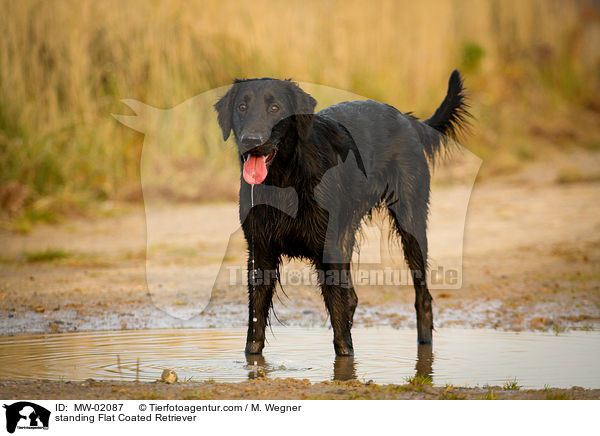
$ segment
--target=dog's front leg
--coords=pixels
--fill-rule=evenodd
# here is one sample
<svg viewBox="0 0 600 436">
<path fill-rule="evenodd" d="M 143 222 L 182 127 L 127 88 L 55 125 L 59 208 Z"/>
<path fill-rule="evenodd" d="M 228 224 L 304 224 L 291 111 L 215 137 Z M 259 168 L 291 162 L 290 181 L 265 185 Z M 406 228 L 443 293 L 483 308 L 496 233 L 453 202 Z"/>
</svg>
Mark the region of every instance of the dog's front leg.
<svg viewBox="0 0 600 436">
<path fill-rule="evenodd" d="M 326 264 L 319 268 L 318 274 L 321 285 L 322 292 L 334 332 L 334 348 L 337 356 L 353 356 L 354 354 L 351 333 L 354 312 L 357 305 L 358 299 L 354 290 L 352 283 L 349 264 Z"/>
<path fill-rule="evenodd" d="M 278 261 L 257 258 L 252 261 L 252 256 L 249 257 L 248 265 L 249 316 L 247 342 L 245 350 L 246 354 L 261 354 L 264 347 L 265 335 L 265 330 L 268 320 L 268 316 L 272 303 L 272 299 L 277 278 Z"/>
</svg>

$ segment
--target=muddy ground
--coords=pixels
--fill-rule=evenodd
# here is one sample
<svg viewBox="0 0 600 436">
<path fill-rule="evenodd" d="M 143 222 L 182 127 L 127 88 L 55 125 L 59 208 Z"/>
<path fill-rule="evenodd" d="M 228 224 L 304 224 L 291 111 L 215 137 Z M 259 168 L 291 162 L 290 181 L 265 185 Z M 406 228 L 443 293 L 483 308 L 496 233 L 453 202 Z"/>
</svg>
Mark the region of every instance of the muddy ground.
<svg viewBox="0 0 600 436">
<path fill-rule="evenodd" d="M 152 210 L 153 227 L 146 247 L 146 221 L 143 207 L 130 207 L 112 217 L 70 220 L 55 226 L 40 226 L 27 235 L 4 231 L 0 232 L 0 333 L 9 334 L 106 329 L 185 327 L 242 326 L 246 323 L 246 289 L 239 281 L 247 250 L 239 232 L 234 233 L 225 256 L 222 250 L 232 231 L 239 227 L 235 203 L 203 205 L 156 205 Z M 458 289 L 432 289 L 436 327 L 478 327 L 511 330 L 534 330 L 597 329 L 600 325 L 600 180 L 582 178 L 582 182 L 560 183 L 561 167 L 600 168 L 599 154 L 572 155 L 567 161 L 552 161 L 534 165 L 509 178 L 475 183 L 464 221 L 453 203 L 467 192 L 463 185 L 442 186 L 433 190 L 430 238 L 431 252 L 444 262 L 457 262 L 462 253 L 462 286 Z M 409 286 L 364 286 L 357 284 L 359 302 L 354 325 L 389 325 L 400 328 L 414 328 L 413 289 Z M 280 321 L 287 325 L 327 326 L 328 320 L 317 286 L 297 284 L 290 279 L 275 299 L 275 311 Z M 382 253 L 375 267 L 403 266 L 400 250 L 385 246 L 385 230 L 374 250 Z M 463 253 L 444 244 L 461 225 L 465 225 Z M 167 284 L 145 282 L 146 255 L 150 259 L 149 270 Z M 195 273 L 203 268 L 217 271 L 223 265 L 216 282 Z M 361 252 L 359 268 L 368 269 L 369 246 Z M 308 266 L 292 262 L 288 266 L 305 272 Z M 197 283 L 202 284 L 202 292 L 195 288 Z"/>
<path fill-rule="evenodd" d="M 166 399 L 201 400 L 248 399 L 284 399 L 288 400 L 327 399 L 442 399 L 452 400 L 467 399 L 557 399 L 561 400 L 574 399 L 600 399 L 600 390 L 575 387 L 568 389 L 551 388 L 538 390 L 507 389 L 500 386 L 491 386 L 472 388 L 449 386 L 437 387 L 419 384 L 389 385 L 380 385 L 372 383 L 362 383 L 357 380 L 311 383 L 307 380 L 289 379 L 257 379 L 239 383 L 200 382 L 168 384 L 160 382 L 152 383 L 120 382 L 87 380 L 82 382 L 54 381 L 0 381 L 0 398 L 10 399 L 29 398 L 60 399 L 132 399 L 143 400 Z"/>
<path fill-rule="evenodd" d="M 105 204 L 105 213 L 90 219 L 70 219 L 56 225 L 40 225 L 28 234 L 0 231 L 0 335 L 83 330 L 182 327 L 243 326 L 246 322 L 246 293 L 243 283 L 231 282 L 230 271 L 244 265 L 246 248 L 239 232 L 232 236 L 224 256 L 223 245 L 237 225 L 237 206 L 232 203 L 206 204 L 153 204 L 151 222 L 147 231 L 144 207 Z M 433 251 L 442 264 L 462 261 L 461 287 L 433 290 L 435 324 L 439 327 L 459 326 L 513 330 L 550 330 L 558 333 L 570 329 L 596 330 L 600 327 L 600 178 L 597 173 L 600 162 L 599 153 L 580 153 L 530 165 L 520 173 L 475 183 L 465 220 L 456 206 L 456 198 L 464 198 L 470 187 L 462 184 L 441 184 L 433 190 L 430 239 Z M 1 382 L 2 397 L 26 395 L 28 389 L 39 389 L 51 396 L 138 398 L 145 394 L 180 398 L 206 394 L 219 398 L 240 398 L 251 390 L 255 395 L 273 388 L 273 394 L 282 398 L 319 397 L 343 398 L 354 395 L 369 397 L 437 398 L 446 395 L 443 389 L 427 387 L 423 392 L 405 391 L 401 388 L 318 384 L 298 389 L 281 381 L 261 381 L 230 385 L 223 384 L 172 386 L 94 382 L 83 388 L 80 383 L 54 382 Z M 400 328 L 414 328 L 413 290 L 408 286 L 357 286 L 359 303 L 354 325 L 389 325 Z M 283 324 L 326 326 L 328 321 L 317 286 L 287 284 L 275 300 L 275 312 Z M 189 286 L 198 269 L 217 269 L 223 265 L 212 293 Z M 379 244 L 373 248 L 380 266 L 395 265 L 403 261 L 397 249 Z M 444 244 L 464 224 L 464 246 L 458 248 Z M 598 391 L 569 390 L 557 392 L 568 397 L 598 396 Z M 494 391 L 495 396 L 532 395 L 543 399 L 547 393 L 504 392 Z M 469 399 L 487 394 L 485 390 L 458 390 Z M 146 259 L 157 279 L 146 284 Z M 368 268 L 369 249 L 364 249 L 362 267 Z M 212 288 L 213 276 L 206 274 L 204 288 Z M 577 168 L 576 176 L 564 177 L 573 168 Z"/>
</svg>

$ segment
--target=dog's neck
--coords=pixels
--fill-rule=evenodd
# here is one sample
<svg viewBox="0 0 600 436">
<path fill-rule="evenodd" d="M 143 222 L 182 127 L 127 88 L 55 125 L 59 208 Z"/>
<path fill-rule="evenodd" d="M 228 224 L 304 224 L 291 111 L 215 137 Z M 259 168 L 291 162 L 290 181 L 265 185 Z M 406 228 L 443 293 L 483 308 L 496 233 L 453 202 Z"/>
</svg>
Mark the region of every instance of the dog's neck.
<svg viewBox="0 0 600 436">
<path fill-rule="evenodd" d="M 272 173 L 271 184 L 281 187 L 286 187 L 290 186 L 299 191 L 304 190 L 308 186 L 314 188 L 319 182 L 322 177 L 325 170 L 324 160 L 322 154 L 311 137 L 304 141 L 296 136 L 286 139 L 286 142 L 281 144 L 281 148 L 289 151 L 281 155 L 270 171 Z"/>
</svg>

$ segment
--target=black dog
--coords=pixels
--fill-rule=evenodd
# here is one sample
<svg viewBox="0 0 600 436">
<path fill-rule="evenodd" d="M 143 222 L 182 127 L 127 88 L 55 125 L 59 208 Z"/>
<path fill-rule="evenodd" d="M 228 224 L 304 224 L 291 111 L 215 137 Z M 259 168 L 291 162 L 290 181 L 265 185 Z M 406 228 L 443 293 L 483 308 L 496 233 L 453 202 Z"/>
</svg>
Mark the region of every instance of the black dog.
<svg viewBox="0 0 600 436">
<path fill-rule="evenodd" d="M 246 354 L 260 354 L 264 346 L 265 330 L 282 256 L 308 259 L 317 269 L 323 295 L 334 332 L 334 347 L 337 355 L 353 355 L 351 327 L 358 300 L 352 284 L 350 268 L 356 233 L 362 220 L 376 208 L 387 209 L 401 242 L 414 282 L 419 343 L 431 343 L 433 326 L 432 299 L 426 283 L 427 251 L 426 230 L 430 189 L 429 163 L 449 144 L 448 136 L 454 139 L 465 124 L 468 115 L 463 83 L 457 70 L 450 77 L 447 96 L 433 116 L 423 122 L 390 106 L 373 101 L 344 102 L 314 113 L 316 101 L 293 82 L 266 78 L 234 81 L 233 86 L 215 105 L 224 139 L 233 131 L 238 146 L 243 175 L 240 190 L 240 215 L 244 234 L 249 246 L 249 318 Z M 252 186 L 263 183 L 296 192 L 298 198 L 280 199 L 297 202 L 297 215 L 293 217 L 275 207 L 263 204 L 251 206 Z"/>
</svg>

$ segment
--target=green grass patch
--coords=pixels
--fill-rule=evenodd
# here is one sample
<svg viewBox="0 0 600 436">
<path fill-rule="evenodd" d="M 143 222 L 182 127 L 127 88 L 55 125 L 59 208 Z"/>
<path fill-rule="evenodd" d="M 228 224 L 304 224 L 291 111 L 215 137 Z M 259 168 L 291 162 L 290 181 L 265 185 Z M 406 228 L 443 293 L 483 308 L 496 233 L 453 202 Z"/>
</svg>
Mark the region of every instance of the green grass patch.
<svg viewBox="0 0 600 436">
<path fill-rule="evenodd" d="M 24 252 L 24 257 L 27 262 L 50 262 L 70 258 L 73 254 L 67 251 L 60 249 L 46 249 L 44 250 L 34 251 L 30 251 Z"/>
<path fill-rule="evenodd" d="M 213 398 L 213 394 L 209 392 L 195 391 L 189 394 L 188 394 L 183 397 L 184 400 L 208 400 Z"/>
<path fill-rule="evenodd" d="M 556 336 L 560 335 L 558 334 L 564 333 L 568 331 L 568 327 L 562 325 L 557 321 L 553 324 L 552 329 Z"/>
<path fill-rule="evenodd" d="M 487 391 L 481 398 L 481 399 L 486 400 L 497 400 L 498 398 L 494 393 L 493 389 L 489 391 Z"/>
<path fill-rule="evenodd" d="M 514 379 L 506 381 L 504 385 L 503 384 L 503 389 L 508 390 L 520 390 L 521 386 L 518 383 L 516 378 L 514 378 Z"/>
<path fill-rule="evenodd" d="M 568 400 L 572 399 L 570 395 L 564 392 L 551 392 L 546 395 L 545 399 L 548 400 Z"/>
<path fill-rule="evenodd" d="M 165 398 L 158 393 L 153 391 L 149 391 L 151 392 L 142 392 L 133 396 L 133 399 L 140 400 L 156 400 Z"/>
<path fill-rule="evenodd" d="M 569 167 L 560 170 L 556 177 L 556 182 L 559 184 L 589 183 L 600 181 L 600 172 L 594 172 L 590 173 L 582 172 L 579 168 Z"/>
<path fill-rule="evenodd" d="M 405 381 L 410 385 L 416 387 L 431 386 L 433 385 L 433 381 L 431 377 L 427 375 L 422 375 L 416 374 L 416 375 L 408 377 L 405 378 Z"/>
</svg>

